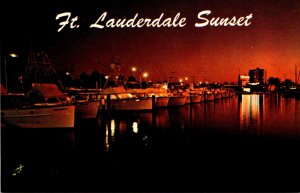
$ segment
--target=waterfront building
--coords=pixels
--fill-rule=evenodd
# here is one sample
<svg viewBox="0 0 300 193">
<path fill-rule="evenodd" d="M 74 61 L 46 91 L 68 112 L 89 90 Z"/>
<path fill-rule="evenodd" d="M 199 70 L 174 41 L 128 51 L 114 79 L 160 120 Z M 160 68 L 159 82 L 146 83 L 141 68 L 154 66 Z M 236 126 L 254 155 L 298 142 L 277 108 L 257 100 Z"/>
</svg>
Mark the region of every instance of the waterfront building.
<svg viewBox="0 0 300 193">
<path fill-rule="evenodd" d="M 249 84 L 250 78 L 250 76 L 248 75 L 239 75 L 239 83 L 238 81 L 239 86 L 243 86 L 243 87 Z"/>
<path fill-rule="evenodd" d="M 249 76 L 250 80 L 249 80 L 251 84 L 264 84 L 265 82 L 265 75 L 266 71 L 263 69 L 257 68 L 255 69 L 249 70 Z"/>
</svg>

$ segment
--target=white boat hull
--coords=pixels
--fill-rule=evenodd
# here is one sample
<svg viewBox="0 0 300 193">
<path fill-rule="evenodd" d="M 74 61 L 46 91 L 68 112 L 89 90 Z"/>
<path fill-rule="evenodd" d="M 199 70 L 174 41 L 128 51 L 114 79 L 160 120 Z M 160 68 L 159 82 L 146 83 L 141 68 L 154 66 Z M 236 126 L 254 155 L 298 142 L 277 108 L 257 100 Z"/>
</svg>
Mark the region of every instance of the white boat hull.
<svg viewBox="0 0 300 193">
<path fill-rule="evenodd" d="M 174 96 L 170 97 L 168 104 L 168 106 L 181 106 L 185 105 L 187 98 L 186 96 Z"/>
<path fill-rule="evenodd" d="M 99 109 L 100 101 L 86 101 L 84 102 L 78 102 L 76 108 L 76 117 L 81 118 L 85 118 L 83 119 L 90 118 L 96 118 Z"/>
<path fill-rule="evenodd" d="M 110 109 L 113 110 L 148 110 L 152 110 L 152 98 L 131 98 L 127 99 L 113 99 L 111 100 Z"/>
<path fill-rule="evenodd" d="M 7 126 L 11 126 L 21 128 L 74 128 L 75 120 L 75 106 L 71 105 L 67 105 L 65 106 L 50 106 L 36 107 L 24 108 L 6 109 L 2 109 L 1 112 L 2 125 Z"/>
<path fill-rule="evenodd" d="M 156 98 L 155 107 L 159 107 L 157 108 L 162 107 L 167 107 L 168 105 L 169 97 L 158 97 Z"/>
<path fill-rule="evenodd" d="M 214 101 L 215 100 L 215 96 L 212 94 L 205 94 L 205 101 Z"/>
<path fill-rule="evenodd" d="M 215 93 L 214 99 L 217 100 L 222 98 L 222 97 L 221 93 Z"/>
<path fill-rule="evenodd" d="M 201 100 L 201 95 L 192 95 L 191 97 L 189 96 L 187 97 L 186 104 L 195 103 L 199 103 Z"/>
<path fill-rule="evenodd" d="M 200 102 L 204 102 L 205 100 L 205 95 L 204 94 L 200 94 Z"/>
</svg>

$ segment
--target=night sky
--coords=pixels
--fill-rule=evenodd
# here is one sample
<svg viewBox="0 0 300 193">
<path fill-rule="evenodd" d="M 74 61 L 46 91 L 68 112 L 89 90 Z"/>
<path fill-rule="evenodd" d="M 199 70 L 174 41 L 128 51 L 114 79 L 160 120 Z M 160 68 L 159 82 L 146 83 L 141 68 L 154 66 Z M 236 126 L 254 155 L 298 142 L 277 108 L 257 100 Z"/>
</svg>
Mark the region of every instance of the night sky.
<svg viewBox="0 0 300 193">
<path fill-rule="evenodd" d="M 147 1 L 119 0 L 99 0 L 95 2 L 81 1 L 30 1 L 22 2 L 11 1 L 7 2 L 1 1 L 1 66 L 3 66 L 3 56 L 15 51 L 19 56 L 18 61 L 7 60 L 8 65 L 13 62 L 20 69 L 25 68 L 27 58 L 30 50 L 43 50 L 49 53 L 52 62 L 57 72 L 62 71 L 70 71 L 74 77 L 84 71 L 90 73 L 95 70 L 105 73 L 109 72 L 109 64 L 113 58 L 122 64 L 121 73 L 127 77 L 131 74 L 130 67 L 140 65 L 143 71 L 148 71 L 150 80 L 168 80 L 171 75 L 178 77 L 194 76 L 196 81 L 207 80 L 211 82 L 236 82 L 240 70 L 241 74 L 247 74 L 249 69 L 262 68 L 267 71 L 267 78 L 271 76 L 278 77 L 282 80 L 287 79 L 295 80 L 295 64 L 300 70 L 300 0 L 189 0 L 185 1 L 179 0 L 172 1 L 160 0 Z M 157 28 L 110 28 L 98 29 L 90 27 L 105 10 L 108 14 L 104 22 L 112 18 L 133 18 L 137 12 L 139 18 L 157 18 L 164 12 L 164 18 L 173 17 L 179 12 L 181 17 L 186 17 L 185 27 Z M 196 17 L 202 10 L 211 10 L 211 14 L 203 17 L 209 19 L 213 17 L 245 17 L 252 13 L 253 17 L 249 26 L 218 27 L 208 26 L 196 29 L 195 23 L 201 21 Z M 71 29 L 69 25 L 57 32 L 63 19 L 56 20 L 56 15 L 64 12 L 71 12 L 71 17 L 78 16 L 79 28 Z M 7 68 L 12 71 L 12 66 Z"/>
</svg>

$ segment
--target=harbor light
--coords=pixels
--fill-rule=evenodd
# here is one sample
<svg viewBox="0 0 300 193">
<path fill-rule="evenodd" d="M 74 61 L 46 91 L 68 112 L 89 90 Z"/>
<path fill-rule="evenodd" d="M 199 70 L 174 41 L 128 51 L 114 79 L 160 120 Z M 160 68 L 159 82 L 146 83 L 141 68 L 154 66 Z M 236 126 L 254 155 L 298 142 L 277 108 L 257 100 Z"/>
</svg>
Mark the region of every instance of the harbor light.
<svg viewBox="0 0 300 193">
<path fill-rule="evenodd" d="M 109 78 L 109 76 L 105 76 L 105 79 L 108 80 Z"/>
<path fill-rule="evenodd" d="M 189 80 L 188 79 L 188 77 L 185 77 L 185 81 Z"/>
<path fill-rule="evenodd" d="M 5 55 L 4 56 L 4 60 L 5 74 L 5 87 L 8 91 L 8 84 L 7 69 L 7 59 Z M 13 58 L 17 58 L 18 56 L 18 55 L 14 53 L 10 53 L 9 56 Z"/>
<path fill-rule="evenodd" d="M 134 72 L 137 70 L 136 67 L 132 67 L 131 70 Z"/>
<path fill-rule="evenodd" d="M 166 83 L 164 83 L 162 87 L 163 89 L 168 90 L 168 84 Z"/>
<path fill-rule="evenodd" d="M 14 53 L 10 53 L 9 56 L 13 58 L 19 57 L 18 56 L 18 55 Z"/>
<path fill-rule="evenodd" d="M 143 75 L 144 78 L 147 78 L 148 77 L 148 73 L 146 72 L 144 72 Z"/>
<path fill-rule="evenodd" d="M 181 83 L 184 81 L 180 78 L 179 81 Z"/>
</svg>

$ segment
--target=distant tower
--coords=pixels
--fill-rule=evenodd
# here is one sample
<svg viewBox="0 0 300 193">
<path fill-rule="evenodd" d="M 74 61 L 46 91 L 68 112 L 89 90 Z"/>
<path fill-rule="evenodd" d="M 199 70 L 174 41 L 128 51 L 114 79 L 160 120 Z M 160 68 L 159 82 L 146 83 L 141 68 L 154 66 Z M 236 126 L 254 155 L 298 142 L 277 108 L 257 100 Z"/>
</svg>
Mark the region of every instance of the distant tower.
<svg viewBox="0 0 300 193">
<path fill-rule="evenodd" d="M 240 68 L 239 68 L 238 81 L 238 86 L 240 87 L 241 86 L 240 73 Z"/>
<path fill-rule="evenodd" d="M 45 52 L 31 52 L 29 55 L 28 60 L 25 71 L 24 78 L 24 84 L 25 89 L 30 87 L 32 83 L 52 83 L 57 85 L 60 89 L 64 89 L 64 88 L 56 73 L 54 68 L 48 56 Z"/>
<path fill-rule="evenodd" d="M 267 78 L 267 72 L 268 71 L 264 70 L 265 73 L 264 78 L 264 84 L 266 84 Z"/>
<path fill-rule="evenodd" d="M 297 69 L 297 65 L 295 65 L 295 80 L 296 86 L 298 83 L 298 81 L 297 74 L 298 76 L 297 72 L 298 74 Z"/>
</svg>

